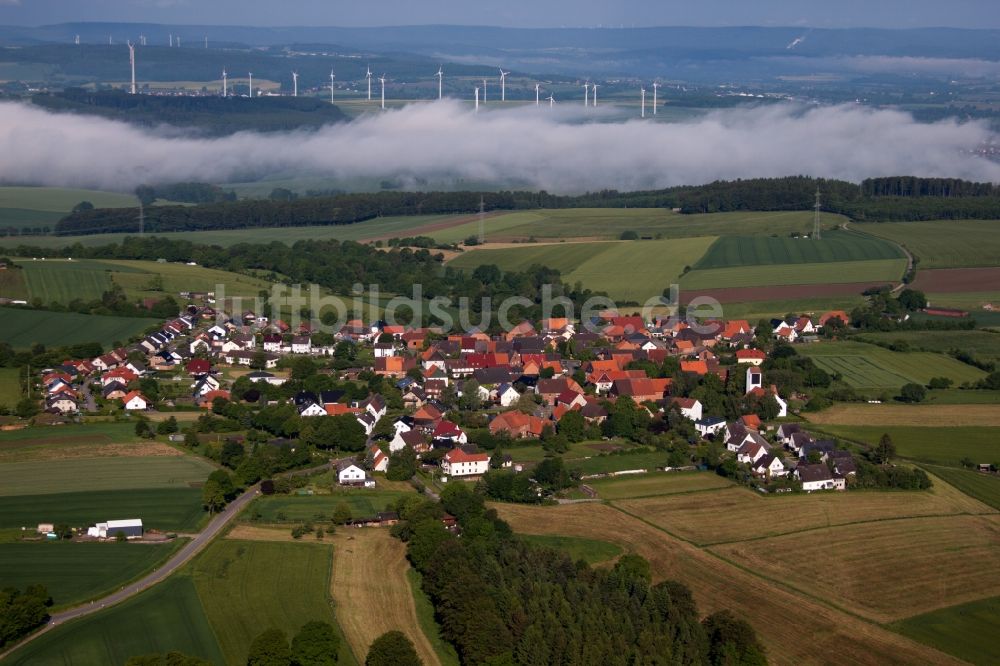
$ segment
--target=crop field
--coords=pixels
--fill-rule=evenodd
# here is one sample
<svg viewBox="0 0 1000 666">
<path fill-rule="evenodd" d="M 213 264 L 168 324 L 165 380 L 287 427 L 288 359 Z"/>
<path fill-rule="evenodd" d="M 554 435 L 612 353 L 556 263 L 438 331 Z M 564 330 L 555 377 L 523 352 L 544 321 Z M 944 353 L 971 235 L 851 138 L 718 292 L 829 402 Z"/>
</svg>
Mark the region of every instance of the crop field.
<svg viewBox="0 0 1000 666">
<path fill-rule="evenodd" d="M 906 259 L 883 259 L 864 261 L 846 261 L 817 263 L 764 265 L 692 270 L 681 279 L 681 287 L 688 290 L 756 286 L 823 285 L 848 282 L 873 284 L 900 281 L 906 266 Z M 797 296 L 802 299 L 808 295 Z"/>
<path fill-rule="evenodd" d="M 1000 267 L 985 267 L 981 268 L 969 268 L 918 270 L 916 278 L 913 282 L 913 288 L 935 296 L 931 303 L 941 304 L 937 302 L 951 294 L 958 294 L 980 292 L 995 294 L 1000 286 Z"/>
<path fill-rule="evenodd" d="M 46 226 L 51 227 L 82 201 L 89 201 L 97 207 L 115 208 L 136 205 L 136 200 L 134 196 L 116 193 L 91 190 L 35 187 L 0 187 L 0 227 L 28 228 L 32 229 Z"/>
<path fill-rule="evenodd" d="M 154 296 L 162 292 L 169 294 L 177 298 L 177 294 L 182 291 L 215 291 L 217 299 L 222 297 L 219 285 L 224 285 L 225 296 L 238 296 L 251 297 L 256 296 L 261 289 L 268 289 L 272 283 L 262 279 L 240 274 L 197 266 L 190 266 L 180 263 L 162 263 L 150 261 L 118 260 L 103 262 L 113 269 L 112 279 L 123 288 L 129 297 Z M 152 290 L 154 279 L 156 288 Z"/>
<path fill-rule="evenodd" d="M 168 456 L 136 457 L 123 457 L 81 458 L 63 461 L 37 461 L 5 463 L 0 470 L 0 496 L 7 497 L 11 496 L 88 491 L 120 490 L 124 489 L 185 488 L 200 486 L 215 468 L 207 462 L 192 456 Z"/>
<path fill-rule="evenodd" d="M 1000 633 L 1000 596 L 949 607 L 905 619 L 892 625 L 893 629 L 904 635 L 953 655 L 978 666 L 993 666 L 1000 658 L 996 638 Z"/>
<path fill-rule="evenodd" d="M 884 343 L 894 343 L 900 341 L 907 343 L 911 348 L 944 353 L 956 349 L 970 353 L 974 358 L 984 361 L 1000 361 L 1000 333 L 986 330 L 951 331 L 929 331 L 908 331 L 865 333 L 864 338 Z"/>
<path fill-rule="evenodd" d="M 0 298 L 4 298 L 14 300 L 28 300 L 29 296 L 28 289 L 24 276 L 24 271 L 12 268 L 8 268 L 0 270 Z"/>
<path fill-rule="evenodd" d="M 124 583 L 135 579 L 165 560 L 182 545 L 182 541 L 167 544 L 70 543 L 62 542 L 24 543 L 0 543 L 0 589 L 11 586 L 21 589 L 30 584 L 44 584 L 53 599 L 55 607 L 70 606 L 100 597 Z"/>
<path fill-rule="evenodd" d="M 336 507 L 341 503 L 345 503 L 350 507 L 353 517 L 370 517 L 384 510 L 387 505 L 394 505 L 399 499 L 413 494 L 402 491 L 387 491 L 360 488 L 349 490 L 339 491 L 329 495 L 299 496 L 275 496 L 261 497 L 254 502 L 251 511 L 260 511 L 260 521 L 265 523 L 277 522 L 329 521 Z"/>
<path fill-rule="evenodd" d="M 1000 265 L 1000 221 L 990 220 L 950 220 L 942 221 L 865 224 L 856 225 L 858 229 L 902 244 L 919 259 L 919 267 L 924 269 L 980 267 Z"/>
<path fill-rule="evenodd" d="M 407 572 L 410 567 L 406 557 L 406 545 L 384 529 L 362 529 L 358 530 L 342 530 L 333 537 L 333 566 L 329 589 L 336 606 L 337 619 L 355 655 L 364 655 L 374 640 L 387 631 L 401 631 L 410 639 L 424 664 L 428 666 L 440 664 L 435 651 L 428 638 L 420 628 L 413 596 L 407 580 Z"/>
<path fill-rule="evenodd" d="M 822 342 L 801 347 L 799 353 L 812 358 L 817 365 L 829 373 L 841 375 L 843 381 L 851 387 L 859 389 L 897 389 L 907 383 L 927 384 L 933 377 L 948 377 L 957 385 L 966 382 L 974 382 L 986 376 L 983 371 L 941 354 L 925 352 L 895 352 L 873 345 L 855 342 Z"/>
<path fill-rule="evenodd" d="M 688 472 L 678 472 L 660 473 L 654 472 L 645 475 L 606 479 L 591 480 L 586 483 L 597 492 L 598 498 L 608 500 L 645 497 L 660 495 L 719 489 L 733 485 L 730 481 L 714 473 Z"/>
<path fill-rule="evenodd" d="M 913 614 L 1000 594 L 1000 569 L 997 565 L 1000 524 L 995 516 L 966 516 L 888 521 L 838 527 L 714 547 L 712 551 L 768 577 L 778 578 L 807 593 L 856 611 L 877 622 L 892 622 Z"/>
<path fill-rule="evenodd" d="M 954 427 L 882 426 L 823 426 L 823 430 L 839 437 L 874 445 L 883 434 L 889 434 L 896 447 L 899 456 L 916 461 L 945 465 L 958 466 L 963 458 L 969 458 L 977 462 L 987 462 L 1000 461 L 1000 428 L 980 426 Z"/>
<path fill-rule="evenodd" d="M 824 296 L 809 298 L 797 298 L 793 293 L 788 300 L 753 300 L 757 294 L 751 293 L 740 295 L 733 293 L 739 290 L 704 290 L 691 294 L 692 298 L 699 295 L 711 296 L 724 305 L 724 318 L 729 319 L 746 319 L 752 322 L 765 318 L 784 317 L 788 312 L 809 313 L 819 316 L 831 310 L 843 310 L 849 312 L 864 302 L 864 298 L 859 293 L 836 296 Z M 761 288 L 750 288 L 754 291 L 760 290 L 760 294 L 767 299 L 773 299 L 782 288 L 765 287 Z M 681 292 L 681 302 L 688 302 L 687 293 Z"/>
<path fill-rule="evenodd" d="M 523 270 L 535 263 L 561 270 L 563 281 L 572 284 L 579 281 L 586 287 L 596 291 L 606 291 L 612 298 L 641 301 L 659 295 L 676 280 L 685 267 L 694 263 L 713 241 L 712 236 L 672 240 L 552 244 L 539 246 L 527 244 L 523 247 L 490 250 L 486 249 L 467 252 L 448 265 L 469 270 L 484 264 L 495 264 L 504 270 Z"/>
<path fill-rule="evenodd" d="M 20 380 L 20 370 L 16 368 L 2 368 L 0 371 L 0 405 L 5 405 L 12 408 L 24 395 Z"/>
<path fill-rule="evenodd" d="M 934 475 L 939 477 L 959 490 L 968 495 L 995 509 L 1000 510 L 1000 476 L 993 474 L 988 474 L 966 469 L 926 465 L 926 470 Z"/>
<path fill-rule="evenodd" d="M 607 562 L 616 558 L 623 553 L 622 548 L 614 543 L 577 537 L 536 535 L 522 535 L 522 539 L 535 546 L 553 549 L 566 554 L 575 562 L 581 560 L 591 565 Z"/>
<path fill-rule="evenodd" d="M 131 599 L 104 611 L 58 627 L 33 641 L 10 656 L 5 662 L 17 666 L 72 666 L 84 664 L 123 664 L 132 656 L 173 651 L 203 658 L 214 664 L 224 664 L 223 656 L 191 579 L 183 575 L 176 575 Z"/>
<path fill-rule="evenodd" d="M 55 302 L 65 304 L 75 299 L 87 301 L 100 299 L 103 292 L 108 291 L 111 286 L 110 271 L 115 269 L 110 265 L 100 261 L 51 259 L 43 261 L 22 260 L 18 261 L 26 283 L 30 299 L 38 299 L 47 304 Z"/>
<path fill-rule="evenodd" d="M 210 627 L 218 639 L 224 658 L 215 662 L 234 665 L 247 663 L 247 651 L 254 637 L 266 628 L 282 629 L 290 639 L 308 621 L 325 621 L 337 626 L 329 596 L 332 550 L 331 545 L 319 543 L 280 543 L 221 540 L 214 543 L 193 561 L 188 571 L 195 586 Z M 346 642 L 342 640 L 338 664 L 356 663 Z"/>
<path fill-rule="evenodd" d="M 826 662 L 833 653 L 838 661 L 857 664 L 924 663 L 947 664 L 958 663 L 947 655 L 792 590 L 778 581 L 762 578 L 748 569 L 735 566 L 650 524 L 605 504 L 587 503 L 552 507 L 500 504 L 494 506 L 518 533 L 571 536 L 610 541 L 649 560 L 655 582 L 665 579 L 677 580 L 689 586 L 702 615 L 726 608 L 749 621 L 768 650 L 768 658 L 772 663 L 790 664 Z M 708 498 L 728 491 L 674 497 Z M 750 515 L 745 520 L 758 524 L 770 518 Z M 724 509 L 715 512 L 724 518 Z"/>
<path fill-rule="evenodd" d="M 56 312 L 0 307 L 0 338 L 18 349 L 28 348 L 36 343 L 51 347 L 56 347 L 88 342 L 100 342 L 105 345 L 116 340 L 123 342 L 152 326 L 162 325 L 162 321 L 150 318 L 136 318 L 81 314 L 69 312 Z"/>
<path fill-rule="evenodd" d="M 950 405 L 921 404 L 911 405 L 886 403 L 882 404 L 842 403 L 820 412 L 809 413 L 805 416 L 810 422 L 823 425 L 843 425 L 862 426 L 877 423 L 887 426 L 955 427 L 962 426 L 1000 426 L 1000 411 L 990 404 L 972 404 Z"/>
<path fill-rule="evenodd" d="M 837 230 L 828 232 L 819 240 L 778 236 L 762 236 L 732 235 L 719 238 L 693 268 L 701 270 L 731 267 L 788 264 L 805 264 L 833 262 L 897 259 L 905 256 L 897 246 L 888 242 L 848 231 Z"/>
<path fill-rule="evenodd" d="M 167 531 L 195 531 L 206 515 L 202 507 L 202 491 L 197 488 L 156 488 L 149 489 L 115 490 L 91 492 L 67 492 L 47 494 L 6 496 L 0 502 L 0 528 L 33 527 L 42 522 L 63 523 L 78 527 L 85 527 L 101 521 L 126 517 L 142 518 L 145 527 Z"/>
<path fill-rule="evenodd" d="M 742 488 L 615 501 L 616 506 L 677 536 L 702 546 L 774 536 L 821 528 L 867 521 L 874 518 L 887 519 L 990 512 L 989 508 L 943 483 L 936 483 L 929 491 L 913 492 L 854 492 L 812 495 L 799 494 L 765 497 Z"/>
<path fill-rule="evenodd" d="M 44 426 L 26 428 L 18 430 L 0 432 L 0 448 L 7 446 L 27 448 L 39 446 L 66 444 L 98 444 L 135 442 L 134 423 L 94 422 L 84 424 L 55 427 Z"/>
</svg>

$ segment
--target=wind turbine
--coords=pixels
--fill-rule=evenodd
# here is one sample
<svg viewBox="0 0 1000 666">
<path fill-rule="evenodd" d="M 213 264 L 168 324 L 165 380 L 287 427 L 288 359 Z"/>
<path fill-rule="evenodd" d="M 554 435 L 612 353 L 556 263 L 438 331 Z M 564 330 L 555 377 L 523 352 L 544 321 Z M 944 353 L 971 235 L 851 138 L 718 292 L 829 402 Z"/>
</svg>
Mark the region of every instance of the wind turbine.
<svg viewBox="0 0 1000 666">
<path fill-rule="evenodd" d="M 641 117 L 645 119 L 645 107 L 646 91 L 643 86 L 641 89 Z"/>
<path fill-rule="evenodd" d="M 596 84 L 592 84 L 593 96 L 593 100 L 592 105 L 596 108 L 598 104 L 597 97 L 597 90 L 599 86 L 595 83 Z"/>
<path fill-rule="evenodd" d="M 223 97 L 228 97 L 228 81 L 227 76 L 228 76 L 227 72 L 224 68 L 222 73 L 223 83 Z"/>
<path fill-rule="evenodd" d="M 367 98 L 370 103 L 371 100 L 371 85 L 372 73 L 368 65 L 366 74 L 367 84 Z"/>
<path fill-rule="evenodd" d="M 208 38 L 206 35 L 204 38 L 205 49 L 209 49 Z"/>
<path fill-rule="evenodd" d="M 589 90 L 590 86 L 589 81 L 583 84 L 583 85 L 585 92 L 585 107 L 589 106 Z"/>
<path fill-rule="evenodd" d="M 486 91 L 487 89 L 487 79 L 483 78 L 483 86 L 482 90 L 483 90 L 482 100 L 485 104 L 486 101 L 487 95 Z"/>
<path fill-rule="evenodd" d="M 298 93 L 298 80 L 299 74 L 295 71 L 292 72 L 293 82 L 293 97 L 297 97 Z"/>
<path fill-rule="evenodd" d="M 177 47 L 180 48 L 181 46 L 181 37 L 179 36 L 177 36 L 176 43 Z"/>
<path fill-rule="evenodd" d="M 113 45 L 113 39 L 112 35 L 109 35 L 109 42 L 108 40 L 109 46 Z"/>
<path fill-rule="evenodd" d="M 78 45 L 80 44 L 80 37 L 78 33 L 75 37 L 75 44 Z"/>
<path fill-rule="evenodd" d="M 536 99 L 536 106 L 539 106 L 540 100 L 540 84 L 536 83 L 535 85 Z"/>
<path fill-rule="evenodd" d="M 660 85 L 657 81 L 652 84 L 653 90 L 653 115 L 656 116 L 657 114 L 657 90 Z"/>
<path fill-rule="evenodd" d="M 334 104 L 334 84 L 335 74 L 333 70 L 332 69 L 330 74 L 331 86 L 331 104 Z"/>
<path fill-rule="evenodd" d="M 133 95 L 137 94 L 136 83 L 135 60 L 135 44 L 129 41 L 127 43 L 129 50 L 131 74 L 131 84 L 130 93 Z"/>
<path fill-rule="evenodd" d="M 144 47 L 147 46 L 147 39 L 145 35 L 140 35 L 140 45 Z"/>
<path fill-rule="evenodd" d="M 479 112 L 480 98 L 480 89 L 477 85 L 475 88 L 475 110 L 477 114 Z"/>
<path fill-rule="evenodd" d="M 505 72 L 502 68 L 498 68 L 500 72 L 501 92 L 501 101 L 504 102 L 505 100 L 505 76 L 511 72 Z"/>
<path fill-rule="evenodd" d="M 381 86 L 381 107 L 384 111 L 385 107 L 385 84 L 386 80 L 384 72 L 383 74 L 379 79 Z"/>
<path fill-rule="evenodd" d="M 172 48 L 174 45 L 173 36 L 171 33 L 169 36 L 169 46 Z"/>
<path fill-rule="evenodd" d="M 249 98 L 252 100 L 253 96 L 252 72 L 249 72 Z"/>
<path fill-rule="evenodd" d="M 552 95 L 551 93 L 548 99 L 550 107 L 551 108 L 553 108 L 555 102 L 553 93 Z"/>
<path fill-rule="evenodd" d="M 442 99 L 443 93 L 443 69 L 439 65 L 439 69 L 436 75 L 439 80 L 439 93 L 438 100 Z"/>
</svg>

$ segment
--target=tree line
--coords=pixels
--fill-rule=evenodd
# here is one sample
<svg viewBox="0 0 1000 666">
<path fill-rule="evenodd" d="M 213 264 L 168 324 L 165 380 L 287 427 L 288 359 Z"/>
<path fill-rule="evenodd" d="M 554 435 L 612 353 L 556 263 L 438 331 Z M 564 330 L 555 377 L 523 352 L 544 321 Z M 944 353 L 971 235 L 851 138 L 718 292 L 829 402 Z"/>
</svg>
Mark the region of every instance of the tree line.
<svg viewBox="0 0 1000 666">
<path fill-rule="evenodd" d="M 900 221 L 946 219 L 991 219 L 1000 217 L 1000 193 L 993 185 L 959 180 L 906 177 L 869 179 L 860 184 L 798 176 L 727 181 L 649 191 L 623 192 L 608 190 L 573 196 L 554 195 L 544 191 L 456 192 L 411 192 L 389 191 L 269 200 L 214 201 L 196 206 L 160 206 L 146 212 L 146 230 L 156 232 L 295 226 L 351 224 L 382 216 L 470 213 L 478 212 L 481 200 L 488 210 L 524 210 L 544 208 L 674 208 L 685 214 L 754 210 L 759 211 L 809 210 L 814 206 L 816 190 L 820 191 L 823 211 L 842 214 L 857 220 L 878 221 Z M 138 209 L 113 209 L 76 210 L 55 224 L 55 235 L 66 235 L 137 231 Z"/>
</svg>

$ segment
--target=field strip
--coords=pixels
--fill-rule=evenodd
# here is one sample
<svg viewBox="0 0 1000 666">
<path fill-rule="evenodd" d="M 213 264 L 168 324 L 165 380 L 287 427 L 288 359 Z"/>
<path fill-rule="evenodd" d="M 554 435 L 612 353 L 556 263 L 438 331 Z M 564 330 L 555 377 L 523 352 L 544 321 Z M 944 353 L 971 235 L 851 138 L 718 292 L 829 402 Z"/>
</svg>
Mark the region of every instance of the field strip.
<svg viewBox="0 0 1000 666">
<path fill-rule="evenodd" d="M 336 604 L 336 616 L 355 655 L 364 655 L 373 641 L 386 631 L 399 630 L 408 636 L 424 664 L 440 666 L 440 662 L 428 639 L 420 629 L 415 605 L 406 575 L 409 565 L 406 559 L 406 547 L 401 541 L 392 537 L 388 530 L 377 528 L 343 528 L 332 538 L 335 543 L 330 593 Z"/>
<path fill-rule="evenodd" d="M 690 587 L 702 612 L 707 613 L 728 609 L 745 618 L 752 624 L 767 648 L 771 664 L 795 664 L 829 662 L 860 664 L 964 663 L 948 655 L 899 635 L 861 618 L 785 588 L 725 561 L 629 514 L 604 504 L 589 503 L 551 507 L 499 504 L 491 504 L 516 531 L 531 534 L 578 536 L 616 543 L 650 560 L 655 580 L 671 579 L 681 581 Z"/>
<path fill-rule="evenodd" d="M 974 404 L 954 405 L 838 404 L 820 412 L 803 414 L 810 423 L 826 425 L 863 425 L 878 424 L 882 426 L 923 426 L 927 427 L 988 426 L 1000 426 L 1000 410 L 996 405 L 984 404 Z"/>
</svg>

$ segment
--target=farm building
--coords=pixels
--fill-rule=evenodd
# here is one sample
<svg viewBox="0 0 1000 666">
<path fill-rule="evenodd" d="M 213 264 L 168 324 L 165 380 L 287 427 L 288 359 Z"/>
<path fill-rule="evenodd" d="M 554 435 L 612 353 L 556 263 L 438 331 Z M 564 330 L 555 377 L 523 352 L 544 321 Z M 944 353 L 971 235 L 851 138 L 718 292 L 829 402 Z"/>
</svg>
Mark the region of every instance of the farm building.
<svg viewBox="0 0 1000 666">
<path fill-rule="evenodd" d="M 102 523 L 98 523 L 88 529 L 87 536 L 104 539 L 107 538 L 116 538 L 119 533 L 123 534 L 128 539 L 135 539 L 142 538 L 143 534 L 143 524 L 141 519 L 128 519 L 124 520 L 112 520 Z"/>
</svg>

